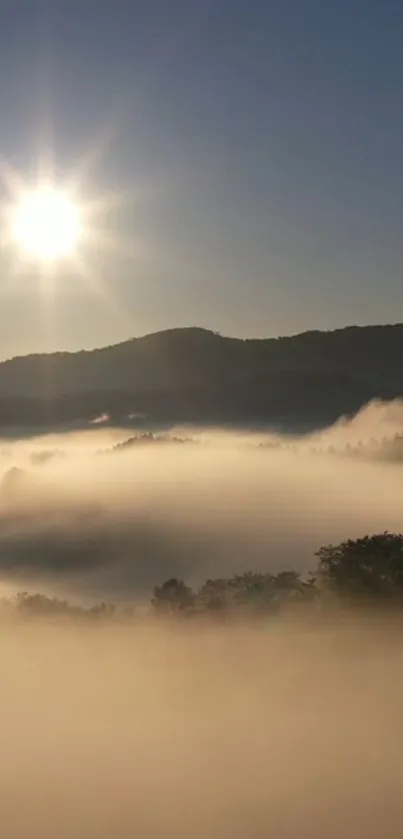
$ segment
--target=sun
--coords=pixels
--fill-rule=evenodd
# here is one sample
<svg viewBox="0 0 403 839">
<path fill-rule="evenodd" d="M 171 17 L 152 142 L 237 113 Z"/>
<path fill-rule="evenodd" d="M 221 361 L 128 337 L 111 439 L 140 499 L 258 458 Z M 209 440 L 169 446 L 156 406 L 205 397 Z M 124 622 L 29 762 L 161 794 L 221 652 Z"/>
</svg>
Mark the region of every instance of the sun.
<svg viewBox="0 0 403 839">
<path fill-rule="evenodd" d="M 68 195 L 52 187 L 43 187 L 23 195 L 12 209 L 11 214 L 11 238 L 25 253 L 43 262 L 53 262 L 74 255 L 83 232 L 81 214 L 79 207 Z"/>
</svg>

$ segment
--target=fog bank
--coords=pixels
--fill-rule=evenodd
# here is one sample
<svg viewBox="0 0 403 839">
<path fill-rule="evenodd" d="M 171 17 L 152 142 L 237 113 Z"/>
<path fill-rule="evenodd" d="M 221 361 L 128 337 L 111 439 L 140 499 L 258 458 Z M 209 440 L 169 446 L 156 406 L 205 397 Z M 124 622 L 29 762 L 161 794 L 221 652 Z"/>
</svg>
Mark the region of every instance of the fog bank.
<svg viewBox="0 0 403 839">
<path fill-rule="evenodd" d="M 318 437 L 282 438 L 277 435 L 233 434 L 227 432 L 177 429 L 171 436 L 157 440 L 147 438 L 119 447 L 131 435 L 125 430 L 100 429 L 2 444 L 0 456 L 0 583 L 8 590 L 22 587 L 70 596 L 123 599 L 148 596 L 152 586 L 171 576 L 181 576 L 194 585 L 207 578 L 251 570 L 277 571 L 290 568 L 306 573 L 316 565 L 314 553 L 322 544 L 384 530 L 401 530 L 403 519 L 403 470 L 399 461 L 384 463 L 372 456 L 350 457 L 343 446 L 346 440 L 357 441 L 360 428 L 362 435 L 396 434 L 403 412 L 401 403 L 369 407 L 351 422 L 342 422 L 322 434 L 323 447 L 318 454 Z M 341 450 L 327 451 L 342 438 Z M 186 434 L 189 445 L 180 443 Z"/>
<path fill-rule="evenodd" d="M 131 631 L 111 628 L 92 630 L 17 626 L 1 635 L 2 695 L 0 776 L 2 832 L 9 839 L 73 839 L 130 839 L 134 836 L 213 839 L 261 839 L 270 835 L 279 839 L 400 839 L 403 831 L 401 721 L 403 695 L 401 627 L 375 626 L 312 629 L 279 621 L 274 630 L 232 628 L 228 630 L 166 631 L 149 624 Z"/>
</svg>

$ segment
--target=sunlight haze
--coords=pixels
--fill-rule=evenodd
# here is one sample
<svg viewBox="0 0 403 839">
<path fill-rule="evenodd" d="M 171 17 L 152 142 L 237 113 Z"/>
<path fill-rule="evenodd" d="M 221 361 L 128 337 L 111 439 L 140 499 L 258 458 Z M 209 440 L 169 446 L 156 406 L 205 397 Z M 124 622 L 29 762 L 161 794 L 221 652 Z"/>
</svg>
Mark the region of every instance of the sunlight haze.
<svg viewBox="0 0 403 839">
<path fill-rule="evenodd" d="M 402 839 L 403 571 L 403 299 L 402 288 L 403 154 L 403 5 L 395 0 L 113 0 L 3 0 L 0 4 L 0 537 L 0 839 Z"/>
<path fill-rule="evenodd" d="M 101 346 L 168 327 L 197 325 L 244 337 L 288 335 L 308 329 L 401 320 L 401 209 L 402 175 L 401 16 L 399 3 L 377 0 L 332 6 L 294 0 L 287 5 L 259 0 L 244 3 L 182 0 L 109 4 L 106 0 L 63 0 L 57 3 L 6 3 L 2 19 L 0 60 L 2 101 L 5 114 L 0 153 L 28 183 L 40 160 L 50 161 L 61 187 L 75 170 L 85 203 L 113 194 L 117 200 L 102 217 L 102 244 L 85 264 L 87 283 L 69 266 L 61 267 L 52 302 L 53 329 L 44 330 L 43 305 L 34 268 L 32 280 L 13 278 L 13 259 L 5 252 L 0 260 L 0 358 L 35 351 Z M 12 326 L 17 314 L 21 327 L 17 336 Z"/>
</svg>

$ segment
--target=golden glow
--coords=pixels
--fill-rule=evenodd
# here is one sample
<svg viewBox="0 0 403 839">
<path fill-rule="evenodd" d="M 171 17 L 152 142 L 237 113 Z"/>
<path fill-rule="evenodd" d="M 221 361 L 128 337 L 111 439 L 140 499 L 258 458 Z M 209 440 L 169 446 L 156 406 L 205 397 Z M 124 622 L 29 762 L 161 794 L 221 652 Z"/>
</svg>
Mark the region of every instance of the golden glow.
<svg viewBox="0 0 403 839">
<path fill-rule="evenodd" d="M 11 232 L 12 240 L 26 253 L 44 262 L 51 262 L 74 255 L 83 232 L 81 214 L 79 208 L 69 196 L 51 187 L 43 187 L 21 197 L 11 212 Z"/>
<path fill-rule="evenodd" d="M 69 171 L 63 173 L 55 164 L 56 157 L 52 140 L 52 119 L 45 126 L 36 169 L 28 178 L 0 155 L 0 255 L 4 254 L 8 264 L 7 271 L 2 279 L 2 291 L 22 290 L 27 279 L 36 283 L 43 313 L 46 317 L 45 331 L 53 329 L 53 305 L 56 298 L 57 285 L 67 279 L 80 282 L 86 290 L 98 298 L 101 304 L 125 330 L 132 326 L 131 315 L 116 302 L 113 285 L 107 280 L 105 268 L 110 264 L 111 256 L 137 263 L 148 256 L 149 245 L 131 232 L 129 238 L 121 234 L 113 214 L 139 200 L 140 192 L 139 187 L 110 192 L 92 193 L 85 182 L 91 170 L 103 157 L 119 126 L 113 120 Z"/>
</svg>

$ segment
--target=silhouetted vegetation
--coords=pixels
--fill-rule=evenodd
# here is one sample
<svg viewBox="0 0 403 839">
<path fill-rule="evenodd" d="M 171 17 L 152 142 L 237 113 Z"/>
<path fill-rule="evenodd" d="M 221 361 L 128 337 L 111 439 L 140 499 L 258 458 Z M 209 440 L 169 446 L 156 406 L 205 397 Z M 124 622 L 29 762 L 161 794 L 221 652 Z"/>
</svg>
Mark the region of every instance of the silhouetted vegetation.
<svg viewBox="0 0 403 839">
<path fill-rule="evenodd" d="M 336 546 L 331 545 L 322 547 L 317 554 L 319 561 L 319 578 L 324 586 L 342 597 L 366 599 L 385 602 L 393 600 L 403 601 L 403 535 L 386 533 L 346 541 Z"/>
<path fill-rule="evenodd" d="M 322 546 L 317 553 L 318 563 L 315 574 L 303 579 L 295 570 L 283 571 L 277 574 L 248 572 L 227 578 L 208 579 L 196 591 L 179 578 L 170 578 L 160 586 L 155 586 L 149 606 L 152 614 L 159 618 L 211 616 L 217 619 L 251 617 L 280 614 L 289 607 L 307 606 L 314 603 L 326 606 L 330 596 L 352 605 L 364 602 L 384 606 L 395 604 L 403 606 L 403 535 L 386 532 L 332 545 Z M 12 614 L 27 618 L 70 618 L 86 620 L 128 619 L 145 613 L 136 611 L 135 605 L 119 607 L 115 604 L 105 602 L 88 607 L 71 604 L 64 600 L 35 593 L 22 592 L 11 598 L 0 600 L 0 615 Z"/>
<path fill-rule="evenodd" d="M 316 456 L 346 456 L 351 458 L 392 462 L 400 462 L 403 458 L 403 434 L 398 431 L 389 436 L 385 435 L 380 438 L 373 437 L 352 442 L 340 441 L 338 445 L 326 443 L 326 438 L 322 441 L 315 439 L 315 435 L 302 438 L 288 440 L 283 436 L 273 437 L 268 441 L 257 443 L 259 450 L 275 452 L 291 452 L 295 454 L 304 453 Z"/>
<path fill-rule="evenodd" d="M 136 434 L 131 436 L 125 440 L 114 445 L 112 449 L 106 450 L 102 453 L 109 453 L 126 452 L 126 450 L 134 448 L 138 446 L 157 444 L 168 444 L 179 445 L 195 443 L 195 441 L 188 437 L 181 437 L 165 434 L 157 434 L 150 432 L 143 432 L 145 433 Z"/>
</svg>

